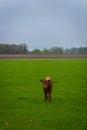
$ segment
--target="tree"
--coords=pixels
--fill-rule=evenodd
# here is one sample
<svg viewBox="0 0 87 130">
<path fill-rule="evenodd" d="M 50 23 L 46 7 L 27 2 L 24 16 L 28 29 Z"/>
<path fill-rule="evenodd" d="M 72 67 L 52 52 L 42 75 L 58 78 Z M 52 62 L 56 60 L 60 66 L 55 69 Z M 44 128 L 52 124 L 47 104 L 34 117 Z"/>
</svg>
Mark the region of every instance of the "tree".
<svg viewBox="0 0 87 130">
<path fill-rule="evenodd" d="M 87 54 L 87 47 L 82 47 L 78 48 L 78 53 L 81 54 Z"/>
<path fill-rule="evenodd" d="M 68 49 L 65 49 L 65 54 L 78 54 L 78 49 L 76 48 L 72 48 Z"/>
<path fill-rule="evenodd" d="M 45 48 L 42 50 L 42 54 L 49 54 L 49 50 Z"/>
<path fill-rule="evenodd" d="M 53 47 L 49 49 L 49 53 L 52 54 L 63 54 L 63 49 L 60 47 Z"/>
<path fill-rule="evenodd" d="M 24 54 L 28 53 L 27 47 L 26 44 L 22 44 L 18 45 L 14 44 L 10 45 L 11 44 L 5 44 L 1 43 L 0 46 L 0 54 Z"/>
<path fill-rule="evenodd" d="M 34 49 L 32 52 L 32 54 L 41 54 L 41 51 L 38 49 Z"/>
</svg>

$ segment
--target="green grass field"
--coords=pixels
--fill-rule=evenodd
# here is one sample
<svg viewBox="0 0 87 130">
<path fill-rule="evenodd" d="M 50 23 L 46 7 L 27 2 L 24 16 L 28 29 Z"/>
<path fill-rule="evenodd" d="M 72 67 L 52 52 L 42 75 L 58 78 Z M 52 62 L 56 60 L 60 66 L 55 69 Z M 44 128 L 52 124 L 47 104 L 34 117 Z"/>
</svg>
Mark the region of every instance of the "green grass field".
<svg viewBox="0 0 87 130">
<path fill-rule="evenodd" d="M 87 59 L 17 59 L 13 60 L 9 59 L 7 60 L 0 60 L 0 130 L 87 130 Z M 44 76 L 49 76 L 53 78 L 54 83 L 52 97 L 52 102 L 44 102 L 44 97 L 42 88 L 42 84 L 40 83 L 39 79 L 46 77 Z"/>
</svg>

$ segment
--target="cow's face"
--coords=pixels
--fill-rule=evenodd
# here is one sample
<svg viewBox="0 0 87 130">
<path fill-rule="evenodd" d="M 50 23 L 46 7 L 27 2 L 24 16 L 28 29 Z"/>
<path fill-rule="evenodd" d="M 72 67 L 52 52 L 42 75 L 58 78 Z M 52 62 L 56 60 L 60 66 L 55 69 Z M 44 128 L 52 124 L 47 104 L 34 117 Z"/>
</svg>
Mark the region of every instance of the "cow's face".
<svg viewBox="0 0 87 130">
<path fill-rule="evenodd" d="M 41 80 L 43 79 L 39 80 L 42 82 L 44 88 L 47 88 L 49 86 L 50 80 Z"/>
</svg>

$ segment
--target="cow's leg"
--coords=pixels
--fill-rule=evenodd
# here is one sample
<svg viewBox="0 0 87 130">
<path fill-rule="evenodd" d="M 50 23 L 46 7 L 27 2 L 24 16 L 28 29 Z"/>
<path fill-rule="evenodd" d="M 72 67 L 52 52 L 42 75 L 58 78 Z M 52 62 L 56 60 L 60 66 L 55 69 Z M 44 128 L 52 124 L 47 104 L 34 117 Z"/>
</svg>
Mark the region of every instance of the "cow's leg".
<svg viewBox="0 0 87 130">
<path fill-rule="evenodd" d="M 47 101 L 48 97 L 47 98 L 47 93 L 45 93 L 45 101 Z"/>
<path fill-rule="evenodd" d="M 48 98 L 50 102 L 51 100 L 51 93 L 49 93 L 49 98 Z"/>
</svg>

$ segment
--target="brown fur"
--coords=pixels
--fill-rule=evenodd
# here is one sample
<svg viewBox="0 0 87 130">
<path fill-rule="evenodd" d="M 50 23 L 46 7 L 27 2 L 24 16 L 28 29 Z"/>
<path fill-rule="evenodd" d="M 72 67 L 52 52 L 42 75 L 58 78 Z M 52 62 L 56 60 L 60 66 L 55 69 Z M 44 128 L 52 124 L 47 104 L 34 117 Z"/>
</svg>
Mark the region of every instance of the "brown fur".
<svg viewBox="0 0 87 130">
<path fill-rule="evenodd" d="M 40 81 L 41 81 L 43 85 L 43 89 L 45 97 L 45 102 L 47 100 L 51 101 L 51 96 L 53 83 L 52 79 L 50 77 L 46 77 L 46 78 L 42 80 L 41 78 Z"/>
</svg>

